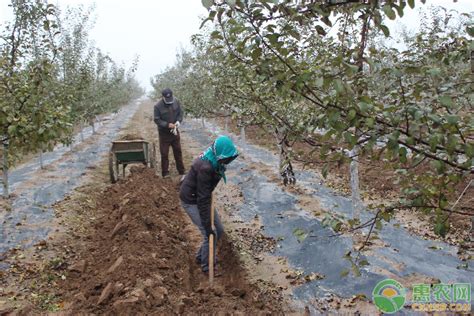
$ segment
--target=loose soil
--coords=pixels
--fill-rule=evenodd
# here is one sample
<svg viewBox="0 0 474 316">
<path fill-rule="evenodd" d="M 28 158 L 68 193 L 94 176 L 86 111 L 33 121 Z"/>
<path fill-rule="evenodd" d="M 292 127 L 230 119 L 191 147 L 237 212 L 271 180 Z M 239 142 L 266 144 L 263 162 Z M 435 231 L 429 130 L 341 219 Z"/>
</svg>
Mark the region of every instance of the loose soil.
<svg viewBox="0 0 474 316">
<path fill-rule="evenodd" d="M 224 313 L 235 311 L 247 314 L 268 314 L 281 312 L 281 304 L 276 297 L 272 297 L 246 282 L 246 273 L 240 266 L 238 257 L 229 242 L 225 238 L 219 249 L 219 268 L 223 276 L 217 279 L 214 287 L 209 287 L 207 275 L 202 273 L 194 258 L 197 242 L 193 233 L 194 227 L 180 207 L 175 183 L 158 178 L 150 168 L 132 168 L 130 177 L 106 189 L 98 205 L 97 217 L 87 235 L 82 250 L 77 256 L 78 261 L 65 268 L 69 272 L 67 278 L 59 284 L 65 304 L 65 310 L 72 313 L 127 314 L 133 313 L 160 314 Z"/>
</svg>

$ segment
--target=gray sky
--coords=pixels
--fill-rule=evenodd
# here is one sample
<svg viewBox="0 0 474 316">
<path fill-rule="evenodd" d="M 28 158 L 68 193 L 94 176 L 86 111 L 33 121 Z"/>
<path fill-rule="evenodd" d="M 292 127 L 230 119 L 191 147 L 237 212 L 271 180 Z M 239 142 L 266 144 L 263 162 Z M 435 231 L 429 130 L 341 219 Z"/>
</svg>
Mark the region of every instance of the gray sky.
<svg viewBox="0 0 474 316">
<path fill-rule="evenodd" d="M 180 47 L 189 46 L 190 36 L 198 32 L 201 22 L 200 18 L 207 13 L 200 0 L 84 0 L 48 0 L 52 3 L 64 8 L 69 5 L 74 6 L 82 3 L 86 7 L 96 3 L 96 23 L 90 37 L 101 50 L 108 53 L 117 62 L 124 62 L 128 67 L 136 55 L 140 55 L 140 62 L 136 77 L 146 88 L 150 90 L 149 79 L 156 74 L 173 64 L 176 54 Z M 460 0 L 456 3 L 451 0 L 427 0 L 427 4 L 441 5 L 463 12 L 474 12 L 474 0 Z M 417 12 L 413 10 L 407 10 L 402 20 L 410 29 L 418 25 Z M 9 0 L 0 0 L 0 25 L 7 17 Z M 424 6 L 417 0 L 417 8 Z M 397 20 L 397 25 L 401 20 Z"/>
</svg>

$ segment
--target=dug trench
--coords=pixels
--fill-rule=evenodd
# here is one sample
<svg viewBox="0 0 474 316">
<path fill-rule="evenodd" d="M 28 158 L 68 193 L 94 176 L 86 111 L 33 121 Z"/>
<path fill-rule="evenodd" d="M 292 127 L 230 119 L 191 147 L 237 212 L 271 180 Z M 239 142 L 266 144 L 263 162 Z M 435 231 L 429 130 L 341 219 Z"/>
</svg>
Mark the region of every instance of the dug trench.
<svg viewBox="0 0 474 316">
<path fill-rule="evenodd" d="M 83 239 L 82 250 L 76 253 L 75 260 L 63 268 L 67 270 L 67 279 L 59 282 L 58 287 L 63 303 L 63 311 L 73 314 L 219 314 L 267 314 L 282 313 L 282 302 L 278 296 L 268 294 L 246 281 L 247 277 L 230 242 L 224 237 L 219 248 L 219 266 L 222 276 L 216 279 L 214 286 L 210 287 L 207 275 L 202 272 L 195 260 L 194 254 L 200 239 L 190 221 L 180 207 L 176 183 L 159 178 L 151 168 L 133 167 L 129 177 L 105 189 L 97 205 L 95 220 Z"/>
</svg>

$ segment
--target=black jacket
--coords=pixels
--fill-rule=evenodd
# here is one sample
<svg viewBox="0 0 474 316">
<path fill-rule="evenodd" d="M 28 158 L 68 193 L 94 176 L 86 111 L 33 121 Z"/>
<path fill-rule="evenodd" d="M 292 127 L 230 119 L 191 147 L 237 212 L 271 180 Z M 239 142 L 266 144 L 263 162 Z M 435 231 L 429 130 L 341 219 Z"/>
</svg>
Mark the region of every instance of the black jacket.
<svg viewBox="0 0 474 316">
<path fill-rule="evenodd" d="M 181 185 L 180 192 L 180 199 L 187 204 L 197 204 L 203 226 L 208 234 L 211 230 L 211 220 L 210 218 L 211 202 L 212 193 L 222 177 L 214 171 L 210 162 L 209 161 L 205 161 L 198 157 L 193 162 L 190 170 Z"/>
<path fill-rule="evenodd" d="M 183 119 L 183 112 L 181 108 L 180 102 L 175 98 L 173 104 L 169 105 L 165 104 L 161 99 L 154 107 L 154 121 L 157 125 L 160 133 L 172 133 L 168 127 L 168 123 L 174 123 L 178 121 L 181 123 Z"/>
</svg>

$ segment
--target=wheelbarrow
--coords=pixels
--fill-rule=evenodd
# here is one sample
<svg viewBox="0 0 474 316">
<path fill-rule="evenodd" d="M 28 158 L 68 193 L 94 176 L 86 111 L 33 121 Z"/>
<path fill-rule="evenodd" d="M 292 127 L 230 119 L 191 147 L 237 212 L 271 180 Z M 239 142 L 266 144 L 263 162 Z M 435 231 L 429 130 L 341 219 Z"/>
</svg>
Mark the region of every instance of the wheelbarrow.
<svg viewBox="0 0 474 316">
<path fill-rule="evenodd" d="M 120 170 L 120 165 L 122 165 L 122 174 L 124 178 L 127 165 L 140 163 L 146 166 L 154 169 L 156 166 L 156 151 L 154 143 L 150 143 L 144 140 L 122 140 L 118 141 L 113 141 L 109 154 L 109 169 L 111 182 L 114 183 L 118 181 Z"/>
</svg>

